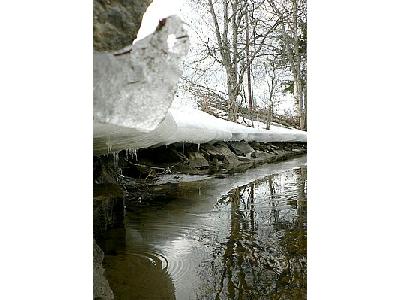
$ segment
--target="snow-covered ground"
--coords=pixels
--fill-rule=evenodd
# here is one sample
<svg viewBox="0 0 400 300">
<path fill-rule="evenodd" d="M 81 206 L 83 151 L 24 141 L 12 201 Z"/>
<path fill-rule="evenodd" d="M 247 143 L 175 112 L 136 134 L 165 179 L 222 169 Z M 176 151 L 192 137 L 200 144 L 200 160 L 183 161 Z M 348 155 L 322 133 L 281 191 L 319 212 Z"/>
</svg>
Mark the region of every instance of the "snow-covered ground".
<svg viewBox="0 0 400 300">
<path fill-rule="evenodd" d="M 181 63 L 188 50 L 187 34 L 179 17 L 173 16 L 168 18 L 164 27 L 141 40 L 137 41 L 133 44 L 131 53 L 120 56 L 115 56 L 111 54 L 95 53 L 94 63 L 94 154 L 102 154 L 119 151 L 125 149 L 136 149 L 169 144 L 177 142 L 203 143 L 217 141 L 236 141 L 240 140 L 266 142 L 307 142 L 307 133 L 299 130 L 284 128 L 272 125 L 270 130 L 266 130 L 263 122 L 255 122 L 255 128 L 245 126 L 216 117 L 191 107 L 172 105 L 177 83 L 182 73 Z"/>
</svg>

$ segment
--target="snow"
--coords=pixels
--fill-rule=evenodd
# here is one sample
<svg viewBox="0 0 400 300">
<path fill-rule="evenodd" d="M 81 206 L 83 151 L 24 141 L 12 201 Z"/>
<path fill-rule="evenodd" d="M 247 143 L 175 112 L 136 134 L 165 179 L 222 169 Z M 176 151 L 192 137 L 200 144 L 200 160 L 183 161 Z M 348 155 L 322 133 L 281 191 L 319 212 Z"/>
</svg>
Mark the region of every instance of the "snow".
<svg viewBox="0 0 400 300">
<path fill-rule="evenodd" d="M 188 142 L 198 144 L 217 141 L 238 141 L 242 140 L 247 141 L 270 142 L 307 142 L 307 133 L 299 130 L 284 128 L 272 125 L 270 130 L 247 127 L 243 125 L 217 118 L 202 111 L 191 108 L 178 109 L 170 107 L 163 121 L 152 131 L 142 131 L 137 129 L 106 124 L 95 124 L 94 141 L 94 150 L 96 154 L 103 154 L 108 152 L 119 151 L 125 149 L 133 149 L 146 148 L 152 146 L 168 145 L 177 142 Z"/>
<path fill-rule="evenodd" d="M 102 53 L 94 53 L 94 151 L 96 155 L 119 151 L 125 149 L 130 149 L 135 153 L 136 149 L 170 144 L 177 142 L 189 142 L 197 144 L 218 141 L 237 141 L 241 140 L 267 142 L 306 142 L 308 136 L 302 131 L 271 126 L 271 130 L 264 130 L 262 124 L 257 123 L 256 129 L 215 117 L 207 113 L 191 107 L 172 105 L 178 81 L 182 73 L 182 60 L 188 51 L 189 45 L 187 35 L 182 22 L 177 16 L 169 16 L 167 20 L 165 26 L 142 39 L 134 42 L 131 53 L 116 56 L 112 54 Z"/>
</svg>

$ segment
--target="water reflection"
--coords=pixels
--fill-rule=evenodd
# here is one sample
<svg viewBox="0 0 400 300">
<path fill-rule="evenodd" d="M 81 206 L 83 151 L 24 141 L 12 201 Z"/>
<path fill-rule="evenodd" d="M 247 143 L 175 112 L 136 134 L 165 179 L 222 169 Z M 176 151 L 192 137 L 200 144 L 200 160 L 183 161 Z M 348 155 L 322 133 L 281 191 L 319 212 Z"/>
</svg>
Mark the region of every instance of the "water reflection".
<svg viewBox="0 0 400 300">
<path fill-rule="evenodd" d="M 106 273 L 117 299 L 292 299 L 306 299 L 306 193 L 306 165 L 264 177 L 242 186 L 233 188 L 227 194 L 216 201 L 212 191 L 217 190 L 220 183 L 216 178 L 207 182 L 178 184 L 166 194 L 168 201 L 149 204 L 138 208 L 136 213 L 129 215 L 125 247 L 106 257 Z M 127 285 L 133 287 L 127 290 Z"/>
<path fill-rule="evenodd" d="M 306 168 L 302 167 L 282 174 L 271 175 L 263 180 L 258 180 L 245 186 L 232 190 L 227 197 L 219 201 L 217 206 L 221 208 L 225 205 L 230 207 L 230 231 L 225 241 L 216 246 L 213 255 L 214 261 L 208 266 L 203 264 L 199 271 L 203 285 L 197 291 L 198 299 L 306 299 L 306 193 L 305 189 L 306 179 Z M 215 287 L 215 293 L 210 294 L 210 287 Z"/>
</svg>

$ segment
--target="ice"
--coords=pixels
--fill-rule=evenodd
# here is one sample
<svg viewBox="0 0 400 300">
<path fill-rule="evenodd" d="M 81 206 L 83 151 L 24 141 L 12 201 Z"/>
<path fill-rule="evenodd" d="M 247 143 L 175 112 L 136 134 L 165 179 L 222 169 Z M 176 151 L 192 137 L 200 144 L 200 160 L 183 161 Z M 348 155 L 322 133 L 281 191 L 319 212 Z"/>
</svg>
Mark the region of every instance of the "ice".
<svg viewBox="0 0 400 300">
<path fill-rule="evenodd" d="M 137 39 L 133 43 L 151 34 L 157 26 L 159 21 L 164 18 L 171 15 L 178 15 L 183 4 L 184 0 L 175 0 L 171 1 L 161 0 L 153 0 L 147 9 L 143 17 L 142 21 L 141 26 L 137 34 Z"/>
<path fill-rule="evenodd" d="M 166 19 L 165 25 L 160 25 L 154 33 L 140 40 L 136 41 L 129 53 L 118 55 L 94 52 L 94 122 L 136 129 L 140 131 L 153 131 L 164 118 L 173 100 L 178 81 L 182 73 L 181 62 L 188 51 L 189 43 L 187 34 L 179 17 L 171 16 Z"/>
</svg>

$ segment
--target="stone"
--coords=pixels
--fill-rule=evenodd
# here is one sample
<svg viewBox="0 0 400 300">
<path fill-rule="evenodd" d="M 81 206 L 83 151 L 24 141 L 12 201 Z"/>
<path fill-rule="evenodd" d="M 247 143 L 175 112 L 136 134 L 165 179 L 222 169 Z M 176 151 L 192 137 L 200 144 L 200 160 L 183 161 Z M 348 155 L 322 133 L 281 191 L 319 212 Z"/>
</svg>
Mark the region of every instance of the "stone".
<svg viewBox="0 0 400 300">
<path fill-rule="evenodd" d="M 267 156 L 268 155 L 264 152 L 256 150 L 257 151 L 252 152 L 251 154 L 251 158 L 263 158 Z"/>
<path fill-rule="evenodd" d="M 93 46 L 96 51 L 114 51 L 131 44 L 134 39 L 136 39 L 141 23 L 144 14 L 148 6 L 151 4 L 152 0 L 94 0 L 93 5 Z"/>
<path fill-rule="evenodd" d="M 104 275 L 104 269 L 102 265 L 103 257 L 104 259 L 104 254 L 100 247 L 97 244 L 95 240 L 93 240 L 93 299 L 97 299 L 110 300 L 114 299 L 114 295 L 111 289 L 107 280 Z"/>
<path fill-rule="evenodd" d="M 150 167 L 142 164 L 133 164 L 131 165 L 126 167 L 120 168 L 122 169 L 122 173 L 125 177 L 126 176 L 133 178 L 140 178 L 142 179 L 148 177 L 151 172 L 152 171 Z"/>
<path fill-rule="evenodd" d="M 206 158 L 207 157 L 208 161 L 213 161 L 215 157 L 217 160 L 221 161 L 226 165 L 228 165 L 234 167 L 240 164 L 240 163 L 237 157 L 230 149 L 227 145 L 227 144 L 222 142 L 218 142 L 213 145 L 209 144 L 204 144 L 202 148 L 205 153 Z"/>
<path fill-rule="evenodd" d="M 294 148 L 290 151 L 297 153 L 303 153 L 306 151 L 303 149 Z"/>
<path fill-rule="evenodd" d="M 118 184 L 106 183 L 108 184 L 94 184 L 94 188 L 93 193 L 94 196 L 93 201 L 93 230 L 94 236 L 97 241 L 102 241 L 107 230 L 111 228 L 116 228 L 124 226 L 124 203 L 123 192 L 121 188 Z"/>
<path fill-rule="evenodd" d="M 179 145 L 171 145 L 167 147 L 163 146 L 151 148 L 141 149 L 138 152 L 138 158 L 140 163 L 146 164 L 150 166 L 156 166 L 160 167 L 165 166 L 169 164 L 175 164 L 181 162 L 187 161 L 187 157 L 182 153 L 182 147 L 179 147 Z"/>
<path fill-rule="evenodd" d="M 209 168 L 209 164 L 202 153 L 198 152 L 189 152 L 188 155 L 189 161 L 189 165 L 192 167 L 202 169 Z"/>
<path fill-rule="evenodd" d="M 250 154 L 255 151 L 247 142 L 239 142 L 233 141 L 227 143 L 229 147 L 236 155 L 241 156 L 246 156 L 249 154 Z"/>
<path fill-rule="evenodd" d="M 280 148 L 278 145 L 273 144 L 269 144 L 269 147 L 276 150 Z"/>
</svg>

